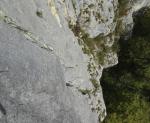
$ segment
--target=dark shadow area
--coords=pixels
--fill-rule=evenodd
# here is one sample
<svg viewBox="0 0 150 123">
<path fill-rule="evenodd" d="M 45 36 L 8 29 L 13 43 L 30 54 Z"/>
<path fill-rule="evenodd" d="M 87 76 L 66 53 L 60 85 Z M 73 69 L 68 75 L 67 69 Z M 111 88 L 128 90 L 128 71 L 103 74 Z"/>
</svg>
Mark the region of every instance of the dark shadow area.
<svg viewBox="0 0 150 123">
<path fill-rule="evenodd" d="M 1 103 L 0 104 L 0 110 L 3 115 L 6 115 L 7 114 L 5 109 Z"/>
<path fill-rule="evenodd" d="M 104 123 L 150 123 L 150 9 L 148 8 L 143 8 L 137 12 L 133 15 L 135 25 L 134 26 L 132 36 L 130 39 L 126 40 L 125 41 L 124 38 L 119 39 L 120 49 L 118 56 L 119 61 L 118 65 L 115 66 L 111 68 L 104 70 L 104 72 L 101 80 L 101 84 L 103 89 L 104 99 L 106 104 L 107 110 L 108 115 Z"/>
</svg>

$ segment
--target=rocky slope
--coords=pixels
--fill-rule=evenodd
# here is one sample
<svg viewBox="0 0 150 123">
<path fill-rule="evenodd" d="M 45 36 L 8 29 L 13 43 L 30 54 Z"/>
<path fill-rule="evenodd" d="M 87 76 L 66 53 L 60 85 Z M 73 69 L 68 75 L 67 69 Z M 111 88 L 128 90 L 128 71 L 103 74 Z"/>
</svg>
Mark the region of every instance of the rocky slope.
<svg viewBox="0 0 150 123">
<path fill-rule="evenodd" d="M 112 47 L 116 39 L 115 32 L 117 21 L 116 17 L 118 2 L 117 0 L 38 0 L 1 0 L 0 3 L 0 123 L 97 123 L 105 118 L 106 114 L 106 110 L 103 98 L 102 90 L 99 82 L 100 76 L 101 78 L 103 68 L 109 67 L 117 64 L 117 56 Z M 92 45 L 87 44 L 90 42 Z"/>
</svg>

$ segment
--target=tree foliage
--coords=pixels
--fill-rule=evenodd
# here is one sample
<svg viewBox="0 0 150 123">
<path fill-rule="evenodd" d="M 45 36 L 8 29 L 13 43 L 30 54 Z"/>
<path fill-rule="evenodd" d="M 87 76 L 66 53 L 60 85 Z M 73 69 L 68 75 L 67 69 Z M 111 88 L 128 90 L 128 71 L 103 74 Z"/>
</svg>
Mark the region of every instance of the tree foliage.
<svg viewBox="0 0 150 123">
<path fill-rule="evenodd" d="M 134 19 L 135 24 L 132 37 L 128 40 L 126 40 L 120 39 L 119 64 L 116 66 L 112 68 L 105 70 L 101 81 L 104 91 L 104 97 L 106 104 L 108 115 L 104 123 L 150 123 L 150 9 L 145 8 L 136 13 Z"/>
</svg>

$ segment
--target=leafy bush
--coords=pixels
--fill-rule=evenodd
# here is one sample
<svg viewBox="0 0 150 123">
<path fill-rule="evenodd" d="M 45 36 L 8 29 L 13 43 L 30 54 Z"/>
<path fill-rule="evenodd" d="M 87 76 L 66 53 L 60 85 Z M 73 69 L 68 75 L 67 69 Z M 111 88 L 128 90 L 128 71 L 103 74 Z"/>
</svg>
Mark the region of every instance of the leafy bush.
<svg viewBox="0 0 150 123">
<path fill-rule="evenodd" d="M 104 97 L 106 104 L 108 115 L 104 123 L 150 123 L 150 9 L 145 9 L 136 14 L 136 15 L 134 19 L 135 23 L 135 25 L 131 39 L 127 40 L 120 39 L 119 65 L 118 63 L 118 65 L 108 69 L 104 71 L 103 76 L 101 82 L 102 85 L 104 90 Z M 140 31 L 143 30 L 145 31 Z"/>
</svg>

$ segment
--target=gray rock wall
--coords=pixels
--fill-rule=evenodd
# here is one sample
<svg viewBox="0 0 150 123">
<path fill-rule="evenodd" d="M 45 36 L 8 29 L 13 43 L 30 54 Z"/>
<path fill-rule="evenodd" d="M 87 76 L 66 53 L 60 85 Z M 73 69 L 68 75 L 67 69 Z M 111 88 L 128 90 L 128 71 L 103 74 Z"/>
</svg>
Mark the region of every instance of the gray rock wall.
<svg viewBox="0 0 150 123">
<path fill-rule="evenodd" d="M 37 0 L 1 0 L 0 3 L 0 123 L 97 123 L 105 118 L 106 114 L 106 109 L 103 98 L 102 90 L 99 82 L 103 69 L 117 64 L 117 56 L 115 52 L 109 52 L 106 56 L 104 64 L 97 64 L 93 55 L 88 55 L 83 53 L 83 46 L 78 43 L 80 37 L 75 36 L 69 27 L 79 24 L 81 28 L 93 38 L 99 35 L 106 36 L 105 46 L 111 47 L 115 39 L 115 35 L 108 35 L 113 33 L 117 24 L 115 20 L 118 2 L 117 0 Z M 125 24 L 128 28 L 128 23 L 132 24 L 132 16 L 133 11 L 129 11 L 129 15 L 124 17 L 126 21 Z M 137 3 L 133 10 L 139 8 L 139 3 Z M 146 0 L 140 7 L 147 5 Z M 96 47 L 96 50 L 101 50 Z"/>
<path fill-rule="evenodd" d="M 96 105 L 100 99 L 101 111 L 105 115 L 105 106 L 104 104 L 101 89 L 96 100 L 89 101 L 89 95 L 84 95 L 78 90 L 82 87 L 91 88 L 93 87 L 90 81 L 90 76 L 87 70 L 88 61 L 88 57 L 84 55 L 80 46 L 79 46 L 76 38 L 68 27 L 67 21 L 62 21 L 62 26 L 60 26 L 53 14 L 53 13 L 48 5 L 48 1 L 34 0 L 1 0 L 0 3 L 0 72 L 0 110 L 0 122 L 3 123 L 97 123 L 100 113 L 92 112 L 90 103 L 93 101 Z M 75 83 L 73 88 L 66 87 L 66 82 Z"/>
<path fill-rule="evenodd" d="M 66 91 L 63 73 L 59 60 L 55 55 L 42 49 L 25 38 L 23 34 L 16 29 L 13 28 L 9 25 L 2 22 L 0 24 L 0 85 L 0 104 L 2 108 L 0 108 L 1 116 L 0 123 L 72 123 L 81 122 L 80 118 L 71 105 L 72 101 L 70 97 L 72 95 Z"/>
</svg>

